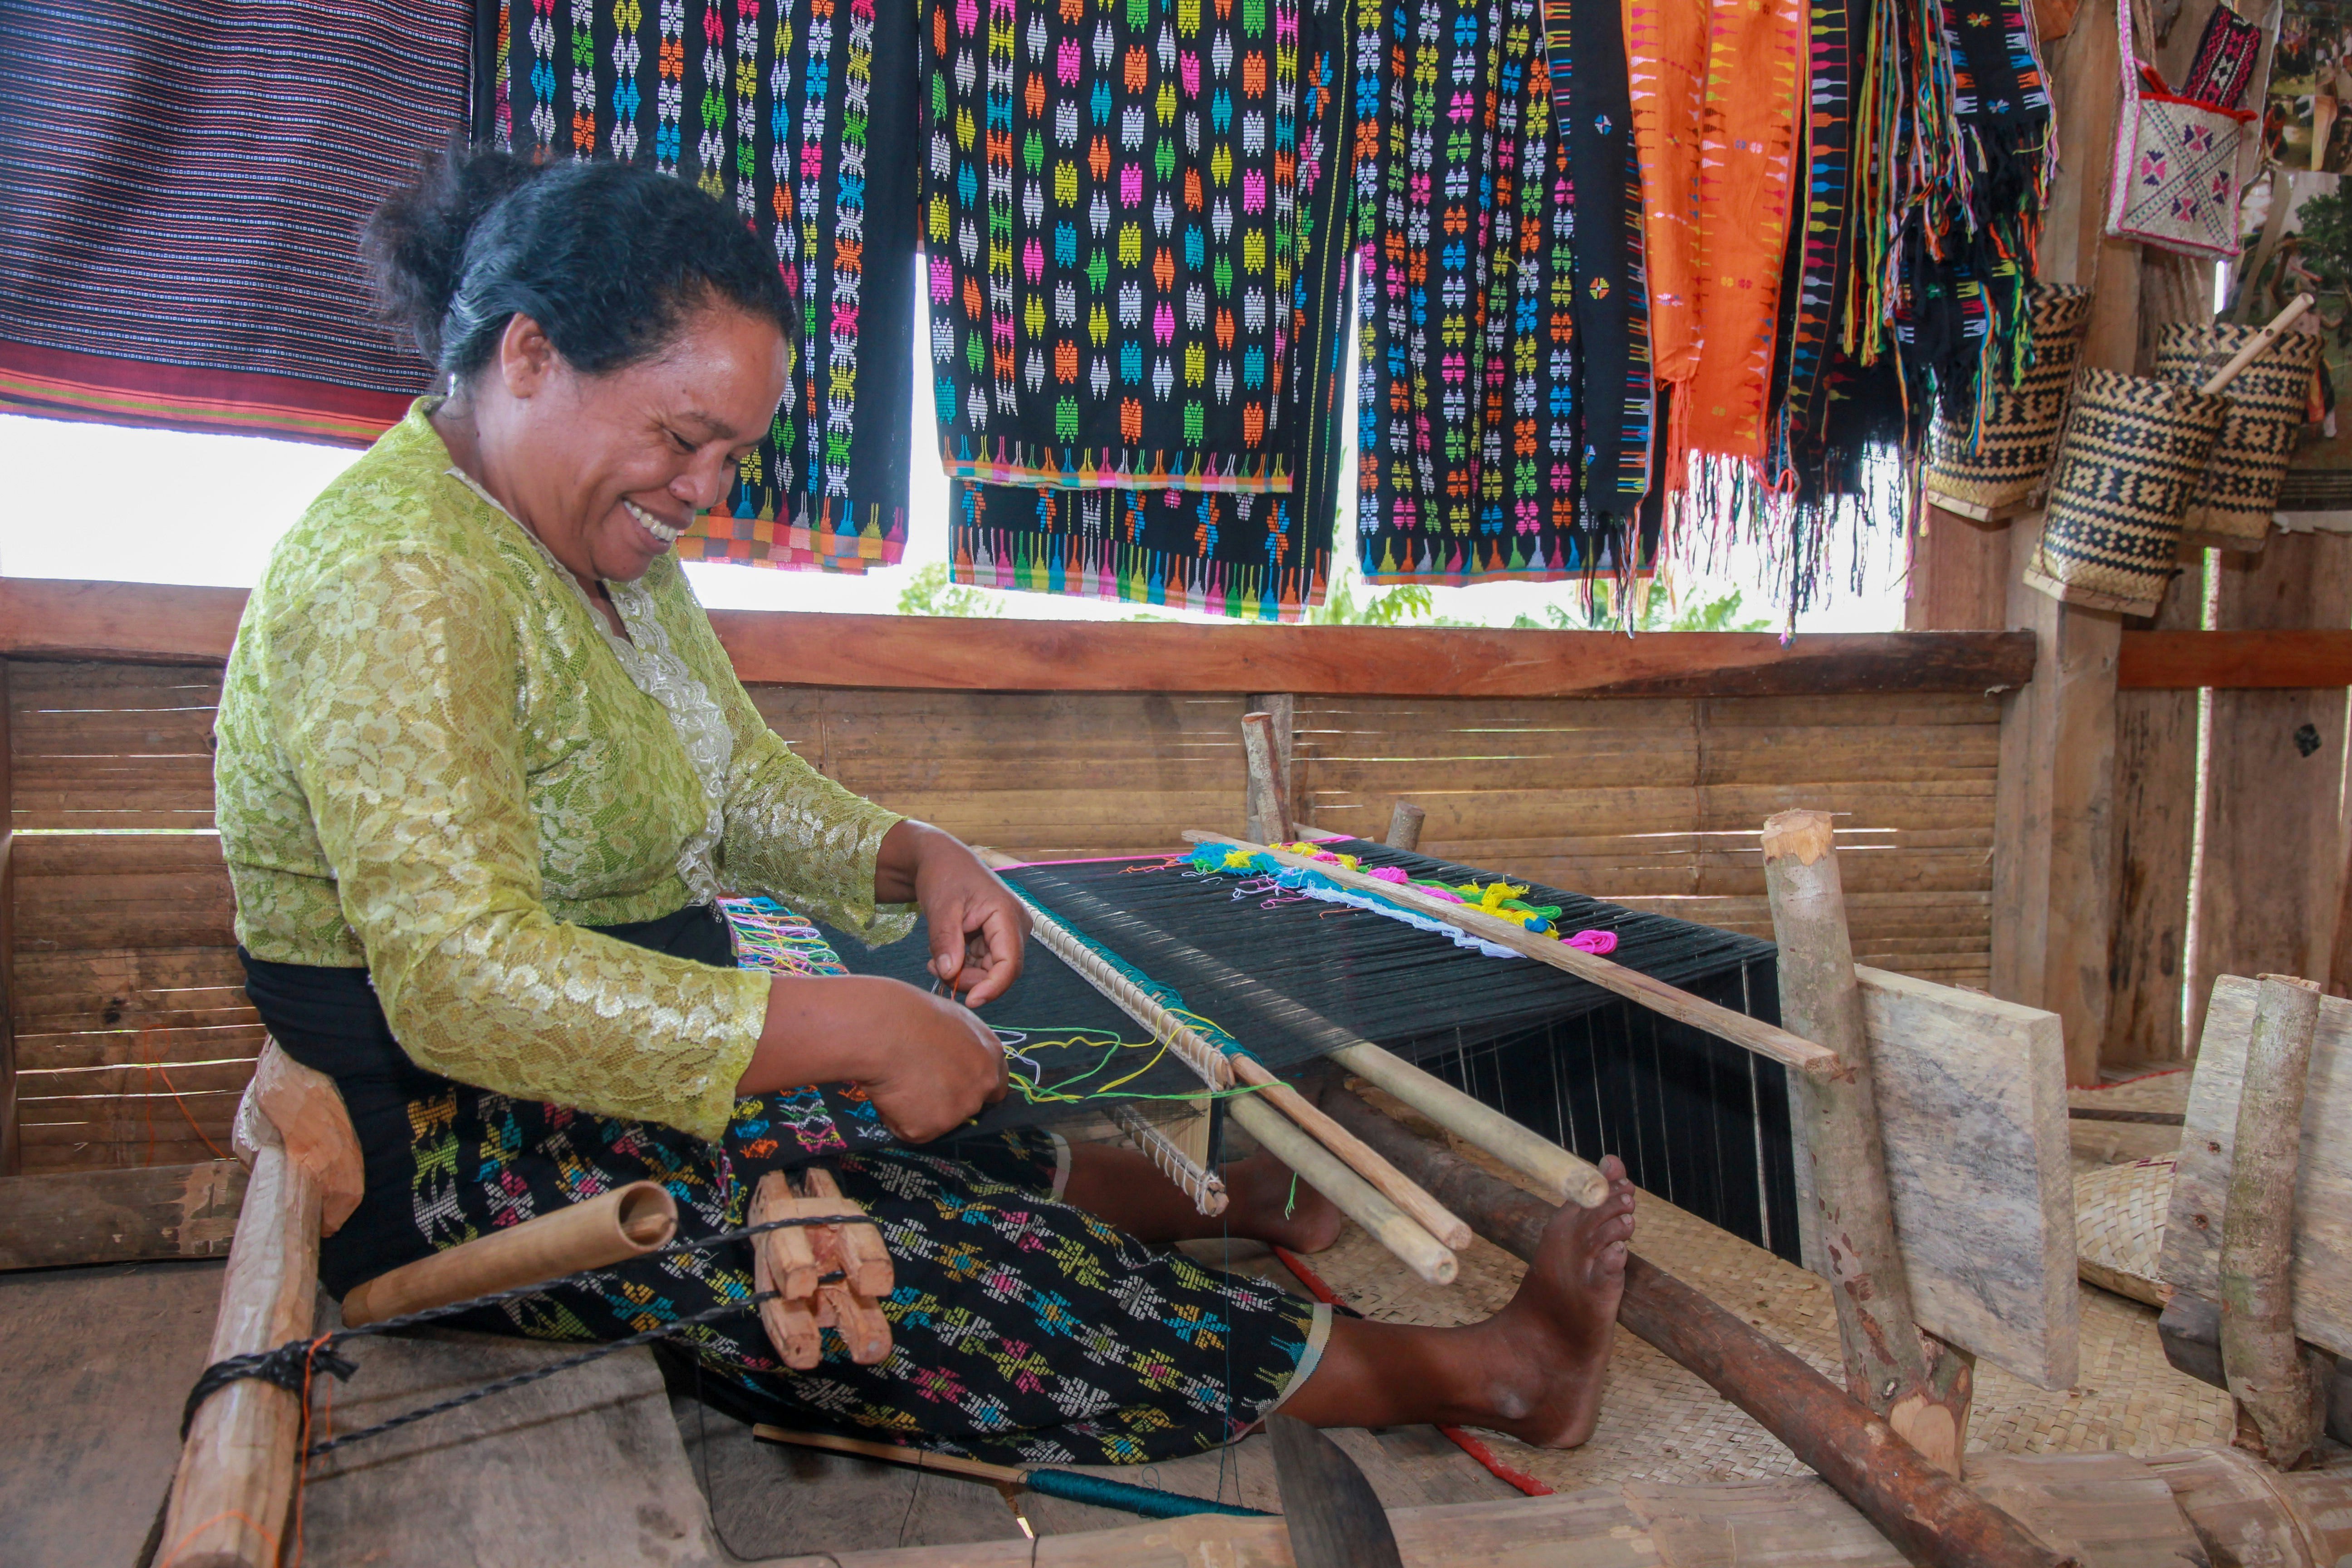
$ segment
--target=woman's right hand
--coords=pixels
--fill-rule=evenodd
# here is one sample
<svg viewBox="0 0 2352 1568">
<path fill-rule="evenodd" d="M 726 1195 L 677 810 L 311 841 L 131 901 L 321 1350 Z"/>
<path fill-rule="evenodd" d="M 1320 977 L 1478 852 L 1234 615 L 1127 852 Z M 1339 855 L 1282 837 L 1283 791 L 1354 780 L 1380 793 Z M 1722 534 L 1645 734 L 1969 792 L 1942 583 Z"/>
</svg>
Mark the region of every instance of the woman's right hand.
<svg viewBox="0 0 2352 1568">
<path fill-rule="evenodd" d="M 777 975 L 772 979 L 769 1006 L 760 1044 L 738 1087 L 738 1094 L 761 1094 L 817 1083 L 856 1082 L 865 1089 L 886 1126 L 903 1142 L 920 1144 L 950 1131 L 1007 1092 L 1007 1060 L 995 1034 L 967 1007 L 900 982 L 874 976 L 801 977 Z"/>
</svg>

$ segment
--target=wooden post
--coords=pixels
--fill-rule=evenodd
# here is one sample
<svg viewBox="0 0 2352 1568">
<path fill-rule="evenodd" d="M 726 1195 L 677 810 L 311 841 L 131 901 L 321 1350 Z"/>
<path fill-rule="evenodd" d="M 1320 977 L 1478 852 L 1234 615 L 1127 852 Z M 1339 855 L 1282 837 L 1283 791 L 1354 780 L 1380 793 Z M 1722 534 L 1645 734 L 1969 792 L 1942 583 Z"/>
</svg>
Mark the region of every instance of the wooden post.
<svg viewBox="0 0 2352 1568">
<path fill-rule="evenodd" d="M 2102 1065 L 2179 1061 L 2187 1056 L 2182 1016 L 2199 767 L 2199 692 L 2189 689 L 2142 689 L 2117 691 L 2113 863 L 2116 868 L 2116 902 L 2110 939 L 2107 1020 L 2098 1056 Z M 2156 629 L 2198 630 L 2203 616 L 2206 553 L 2200 549 L 2183 561 L 2183 574 L 2154 617 Z"/>
<path fill-rule="evenodd" d="M 2196 950 L 2190 956 L 2189 1039 L 2199 1038 L 2213 980 L 2222 974 L 2292 973 L 2327 983 L 2346 852 L 2339 817 L 2346 754 L 2347 691 L 2339 687 L 2306 689 L 2215 689 L 2211 700 L 2210 756 L 2195 921 Z M 2217 628 L 2341 627 L 2352 624 L 2352 535 L 2273 533 L 2257 556 L 2223 552 L 2214 600 Z"/>
<path fill-rule="evenodd" d="M 1280 804 L 1279 823 L 1268 815 L 1258 793 L 1262 785 L 1254 762 L 1245 800 L 1249 824 L 1270 832 L 1279 828 L 1286 842 L 1293 837 L 1302 810 L 1294 767 L 1296 698 L 1290 693 L 1253 694 L 1246 699 L 1244 731 L 1245 761 L 1248 757 L 1247 716 L 1263 713 L 1268 721 L 1268 773 Z"/>
<path fill-rule="evenodd" d="M 15 889 L 12 866 L 13 811 L 11 718 L 12 706 L 8 661 L 0 660 L 0 1176 L 15 1175 L 21 1172 L 22 1153 L 16 1124 L 17 1092 L 14 1029 L 16 1002 L 13 966 L 15 942 L 14 919 Z"/>
<path fill-rule="evenodd" d="M 1890 1426 L 1790 1352 L 1715 1302 L 1636 1256 L 1629 1258 L 1618 1321 L 1746 1411 L 1839 1492 L 1911 1559 L 1938 1568 L 2058 1567 L 2063 1560 L 2037 1542 L 2013 1520 L 1896 1438 Z M 1468 1221 L 1480 1235 L 1522 1259 L 1533 1259 L 1555 1209 L 1549 1204 L 1478 1169 L 1394 1122 L 1353 1096 L 1336 1090 L 1326 1097 L 1326 1110 Z"/>
<path fill-rule="evenodd" d="M 277 1568 L 305 1422 L 303 1396 L 264 1381 L 244 1378 L 215 1393 L 197 1411 L 183 1447 L 156 1560 L 175 1568 Z M 322 1186 L 310 1170 L 288 1155 L 283 1141 L 266 1115 L 240 1113 L 240 1129 L 254 1154 L 244 1205 L 227 1266 L 209 1360 L 266 1351 L 310 1333 L 316 1289 Z"/>
<path fill-rule="evenodd" d="M 1262 841 L 1286 843 L 1296 838 L 1286 796 L 1285 772 L 1275 716 L 1267 711 L 1245 712 L 1242 721 L 1248 779 L 1249 820 L 1255 830 L 1269 836 Z"/>
<path fill-rule="evenodd" d="M 1423 808 L 1401 800 L 1395 803 L 1385 840 L 1387 847 L 1406 851 L 1417 851 L 1426 815 Z"/>
<path fill-rule="evenodd" d="M 2006 626 L 2010 530 L 2006 524 L 1981 524 L 1930 506 L 1925 509 L 1914 543 L 1905 607 L 1906 630 L 2002 629 Z"/>
<path fill-rule="evenodd" d="M 2318 1439 L 2325 1416 L 2323 1387 L 2295 1336 L 2291 1277 L 2305 1089 L 2322 992 L 2316 984 L 2294 976 L 2262 975 L 2236 1126 L 2221 1256 L 2221 1337 L 2224 1373 L 2238 1412 L 2239 1442 L 2284 1470 L 2299 1467 Z"/>
<path fill-rule="evenodd" d="M 1783 1021 L 1794 1031 L 1837 1052 L 1845 1073 L 1831 1079 L 1791 1079 L 1818 1209 L 1822 1257 L 1833 1289 L 1849 1388 L 1926 1457 L 1957 1476 L 1970 1408 L 1972 1374 L 1968 1360 L 1938 1346 L 1932 1353 L 1914 1318 L 1907 1275 L 1895 1240 L 1861 994 L 1853 968 L 1831 818 L 1823 813 L 1790 810 L 1767 820 L 1761 840 L 1778 952 Z"/>
</svg>

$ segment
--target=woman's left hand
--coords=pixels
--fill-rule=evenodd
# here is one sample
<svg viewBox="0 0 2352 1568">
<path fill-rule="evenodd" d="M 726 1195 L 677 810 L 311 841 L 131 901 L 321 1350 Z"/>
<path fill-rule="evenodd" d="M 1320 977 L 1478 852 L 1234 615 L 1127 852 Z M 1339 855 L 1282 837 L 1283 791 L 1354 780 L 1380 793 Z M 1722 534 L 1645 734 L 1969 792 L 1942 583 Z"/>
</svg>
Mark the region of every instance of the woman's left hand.
<svg viewBox="0 0 2352 1568">
<path fill-rule="evenodd" d="M 968 1005 L 978 1006 L 1002 994 L 1019 977 L 1031 923 L 1025 906 L 971 848 L 946 832 L 909 819 L 894 826 L 882 841 L 877 861 L 876 893 L 879 902 L 917 902 L 927 920 L 932 953 L 929 970 Z"/>
</svg>

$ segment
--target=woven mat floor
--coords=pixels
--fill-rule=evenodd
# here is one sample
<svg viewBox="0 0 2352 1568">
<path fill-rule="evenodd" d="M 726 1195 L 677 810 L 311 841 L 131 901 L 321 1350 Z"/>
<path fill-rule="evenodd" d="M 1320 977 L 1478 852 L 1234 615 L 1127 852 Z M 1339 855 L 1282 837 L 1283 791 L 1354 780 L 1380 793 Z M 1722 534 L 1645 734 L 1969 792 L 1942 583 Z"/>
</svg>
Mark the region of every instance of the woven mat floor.
<svg viewBox="0 0 2352 1568">
<path fill-rule="evenodd" d="M 2155 1309 L 2084 1286 L 2078 1386 L 2053 1394 L 1980 1362 L 1969 1450 L 2014 1454 L 2116 1451 L 2143 1455 L 2227 1444 L 2232 1426 L 2228 1394 L 2171 1370 L 2158 1342 Z M 1573 1451 L 1538 1450 L 1495 1435 L 1497 1456 L 1561 1491 L 1640 1480 L 1673 1482 L 1773 1479 L 1808 1473 L 1793 1454 L 1700 1380 L 1632 1334 L 1619 1332 L 1599 1428 L 1591 1443 Z M 1842 1383 L 1835 1313 L 1825 1281 L 1645 1193 L 1638 1199 L 1636 1250 Z M 1460 1278 L 1447 1289 L 1425 1285 L 1351 1225 L 1335 1247 L 1307 1261 L 1353 1307 L 1373 1318 L 1446 1326 L 1479 1321 L 1509 1300 L 1524 1269 L 1518 1260 L 1480 1239 L 1460 1256 Z M 1502 1169 L 1456 1143 L 1456 1151 L 1502 1175 Z"/>
</svg>

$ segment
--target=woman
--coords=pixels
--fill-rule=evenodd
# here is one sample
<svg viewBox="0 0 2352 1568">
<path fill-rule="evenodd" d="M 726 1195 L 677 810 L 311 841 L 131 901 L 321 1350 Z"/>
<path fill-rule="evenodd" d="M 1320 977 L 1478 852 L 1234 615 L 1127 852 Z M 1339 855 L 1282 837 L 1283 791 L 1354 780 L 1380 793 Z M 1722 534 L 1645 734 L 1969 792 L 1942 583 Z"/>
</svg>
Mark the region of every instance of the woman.
<svg viewBox="0 0 2352 1568">
<path fill-rule="evenodd" d="M 369 236 L 386 301 L 446 380 L 318 500 L 278 546 L 239 628 L 217 725 L 219 815 L 253 1001 L 284 1047 L 337 1079 L 366 1153 L 365 1199 L 322 1252 L 322 1278 L 338 1293 L 395 1265 L 636 1178 L 661 1180 L 678 1196 L 688 1237 L 740 1225 L 750 1186 L 793 1145 L 824 1146 L 827 1111 L 801 1085 L 839 1085 L 908 1144 L 940 1138 L 1005 1091 L 995 1036 L 964 1005 L 888 979 L 777 976 L 737 969 L 713 902 L 721 889 L 769 895 L 864 936 L 890 941 L 927 916 L 936 975 L 982 1006 L 1016 977 L 1026 923 L 1017 899 L 959 841 L 852 795 L 801 762 L 761 721 L 667 548 L 765 434 L 784 389 L 793 322 L 774 264 L 722 206 L 677 180 L 612 163 L 530 165 L 476 153 L 456 155 L 382 208 Z M 833 1159 L 843 1188 L 878 1219 L 897 1265 L 892 1357 L 858 1368 L 834 1340 L 814 1373 L 783 1371 L 751 1313 L 680 1331 L 739 1410 L 1017 1461 L 1146 1462 L 1225 1441 L 1277 1405 L 1321 1425 L 1469 1421 L 1553 1444 L 1590 1432 L 1633 1223 L 1629 1185 L 1598 1211 L 1565 1210 L 1517 1300 L 1486 1324 L 1445 1331 L 1340 1321 L 1259 1281 L 1212 1274 L 1159 1243 L 1225 1233 L 1316 1250 L 1337 1236 L 1338 1215 L 1264 1158 L 1228 1168 L 1229 1213 L 1208 1222 L 1138 1153 L 1029 1131 Z M 614 1338 L 750 1296 L 748 1247 L 639 1262 L 480 1316 L 480 1328 L 557 1338 Z"/>
</svg>

